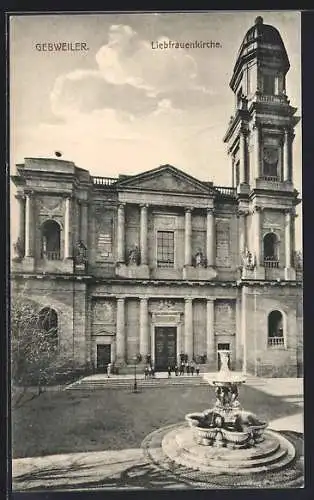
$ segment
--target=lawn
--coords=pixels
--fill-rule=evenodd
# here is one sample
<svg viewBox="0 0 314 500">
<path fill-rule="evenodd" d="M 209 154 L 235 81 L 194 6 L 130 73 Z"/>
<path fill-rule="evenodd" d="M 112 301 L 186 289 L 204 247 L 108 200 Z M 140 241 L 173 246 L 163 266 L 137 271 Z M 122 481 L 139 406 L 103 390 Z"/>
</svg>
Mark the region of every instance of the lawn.
<svg viewBox="0 0 314 500">
<path fill-rule="evenodd" d="M 203 386 L 198 387 L 170 386 L 169 387 L 147 388 L 136 394 L 126 389 L 107 389 L 46 392 L 12 413 L 12 434 L 13 458 L 17 458 L 64 453 L 98 451 L 109 449 L 116 450 L 128 448 L 138 448 L 145 436 L 157 428 L 184 420 L 185 414 L 194 411 L 201 411 L 212 406 L 214 402 L 213 390 Z M 245 409 L 255 412 L 262 418 L 270 420 L 297 413 L 300 409 L 291 403 L 284 402 L 281 398 L 267 395 L 255 388 L 243 386 L 240 393 L 240 401 Z"/>
</svg>

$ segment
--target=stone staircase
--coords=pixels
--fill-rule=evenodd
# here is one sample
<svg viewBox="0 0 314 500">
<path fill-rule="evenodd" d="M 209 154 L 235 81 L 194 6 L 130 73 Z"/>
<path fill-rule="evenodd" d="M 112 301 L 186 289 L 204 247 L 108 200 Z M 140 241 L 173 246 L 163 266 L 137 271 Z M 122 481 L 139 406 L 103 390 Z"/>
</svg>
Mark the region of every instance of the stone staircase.
<svg viewBox="0 0 314 500">
<path fill-rule="evenodd" d="M 134 385 L 134 377 L 119 376 L 107 378 L 108 377 L 101 377 L 90 376 L 81 379 L 65 387 L 65 390 L 82 390 L 105 389 L 118 389 L 120 388 L 133 389 Z M 183 386 L 190 387 L 204 385 L 209 385 L 201 376 L 187 376 L 171 376 L 170 378 L 158 376 L 154 378 L 149 378 L 145 379 L 142 377 L 137 377 L 137 386 L 138 390 L 145 388 L 154 388 L 170 386 Z"/>
<path fill-rule="evenodd" d="M 112 376 L 109 378 L 103 374 L 84 377 L 64 387 L 65 390 L 83 390 L 106 389 L 134 389 L 134 376 L 130 375 L 122 375 Z M 173 375 L 168 378 L 166 373 L 156 373 L 155 378 L 145 378 L 141 373 L 137 377 L 137 389 L 140 390 L 143 388 L 153 388 L 175 386 L 195 387 L 196 386 L 208 386 L 208 382 L 205 381 L 202 375 L 189 375 L 177 376 Z M 265 385 L 264 380 L 248 375 L 245 384 L 254 387 L 259 387 Z"/>
</svg>

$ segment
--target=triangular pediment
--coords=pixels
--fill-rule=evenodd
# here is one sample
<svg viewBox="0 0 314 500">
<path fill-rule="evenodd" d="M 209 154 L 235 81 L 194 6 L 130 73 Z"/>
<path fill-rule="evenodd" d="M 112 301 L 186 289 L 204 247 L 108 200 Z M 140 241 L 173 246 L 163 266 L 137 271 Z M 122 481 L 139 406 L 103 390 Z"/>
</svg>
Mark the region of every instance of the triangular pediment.
<svg viewBox="0 0 314 500">
<path fill-rule="evenodd" d="M 164 165 L 157 168 L 119 181 L 117 187 L 122 188 L 130 188 L 142 190 L 162 191 L 197 194 L 208 194 L 214 190 L 201 181 L 170 165 Z"/>
</svg>

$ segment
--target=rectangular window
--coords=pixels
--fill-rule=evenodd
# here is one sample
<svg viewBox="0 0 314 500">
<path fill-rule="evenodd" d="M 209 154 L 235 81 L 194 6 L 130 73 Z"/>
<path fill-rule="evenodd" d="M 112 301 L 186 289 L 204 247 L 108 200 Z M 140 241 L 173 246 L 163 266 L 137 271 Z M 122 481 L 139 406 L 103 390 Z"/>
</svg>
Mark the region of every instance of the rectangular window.
<svg viewBox="0 0 314 500">
<path fill-rule="evenodd" d="M 174 268 L 174 231 L 157 231 L 157 267 L 168 268 Z"/>
</svg>

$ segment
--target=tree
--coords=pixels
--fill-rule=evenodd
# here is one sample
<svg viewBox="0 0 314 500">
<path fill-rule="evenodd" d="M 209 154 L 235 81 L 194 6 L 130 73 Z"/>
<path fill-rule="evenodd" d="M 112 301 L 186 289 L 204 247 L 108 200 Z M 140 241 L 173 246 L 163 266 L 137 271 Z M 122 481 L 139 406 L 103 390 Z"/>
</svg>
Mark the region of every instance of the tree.
<svg viewBox="0 0 314 500">
<path fill-rule="evenodd" d="M 37 396 L 43 392 L 43 388 L 54 376 L 56 371 L 58 338 L 57 335 L 57 317 L 55 311 L 48 307 L 41 309 L 33 301 L 21 294 L 17 294 L 12 301 L 11 306 L 11 370 L 13 398 L 15 406 L 19 405 L 22 401 L 30 385 L 37 385 Z"/>
</svg>

